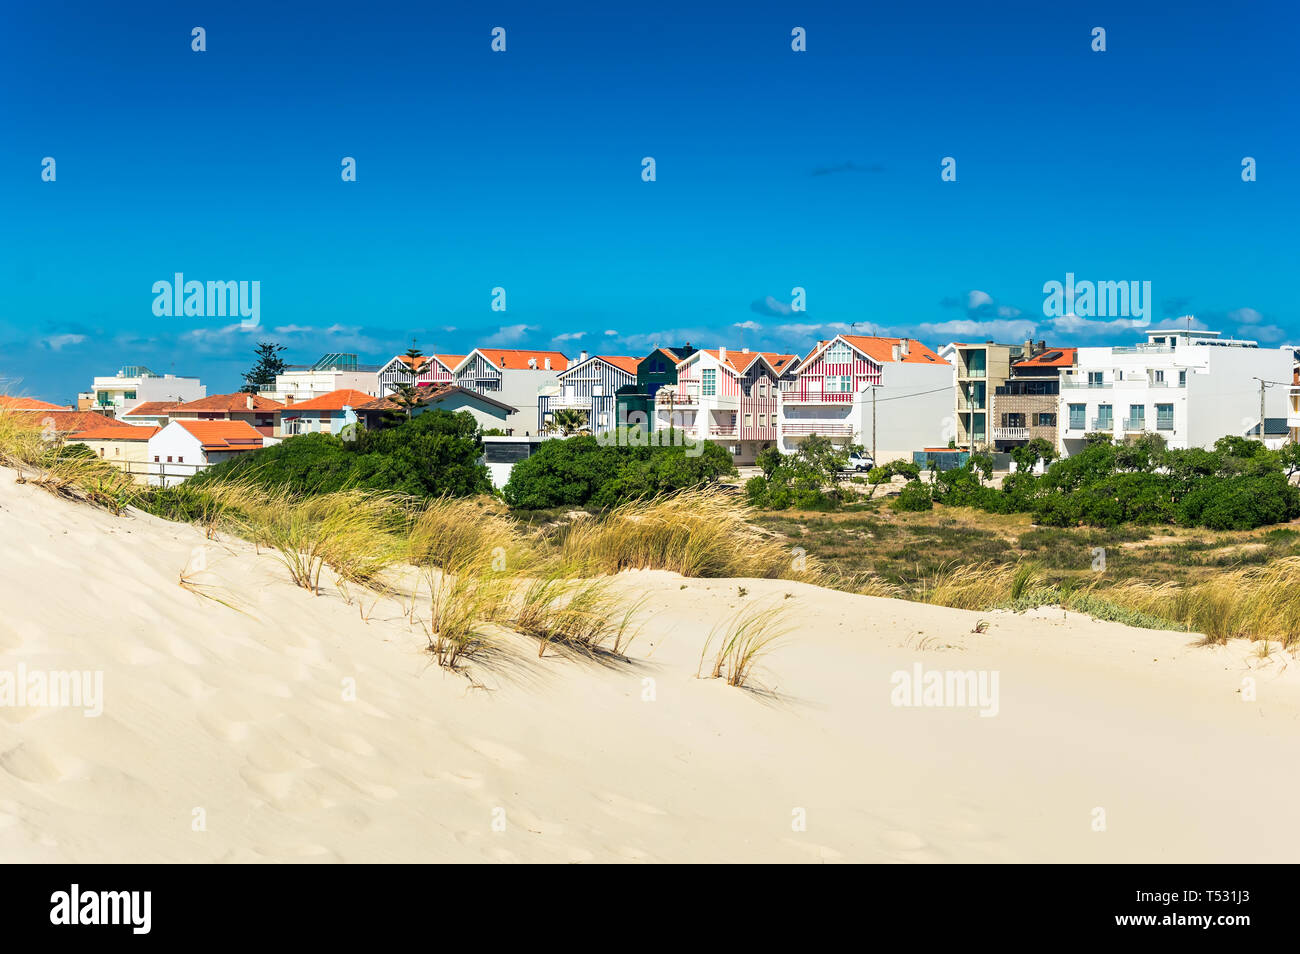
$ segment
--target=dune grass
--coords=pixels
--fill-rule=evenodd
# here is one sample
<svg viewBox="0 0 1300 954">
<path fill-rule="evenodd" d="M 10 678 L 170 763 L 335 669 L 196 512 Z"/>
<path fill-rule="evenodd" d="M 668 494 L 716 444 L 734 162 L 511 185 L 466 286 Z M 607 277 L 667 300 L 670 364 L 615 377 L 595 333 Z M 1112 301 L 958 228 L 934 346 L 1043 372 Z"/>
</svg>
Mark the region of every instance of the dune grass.
<svg viewBox="0 0 1300 954">
<path fill-rule="evenodd" d="M 785 609 L 780 605 L 766 605 L 758 604 L 746 608 L 729 620 L 725 620 L 712 628 L 702 648 L 697 677 L 703 673 L 708 653 L 713 649 L 713 659 L 709 672 L 709 678 L 723 678 L 729 686 L 746 687 L 759 660 L 772 650 L 778 642 L 790 634 L 794 628 Z"/>
<path fill-rule="evenodd" d="M 591 655 L 601 653 L 623 656 L 637 631 L 632 622 L 645 601 L 645 597 L 631 602 L 612 590 L 608 580 L 603 578 L 581 579 L 565 578 L 552 573 L 529 581 L 523 587 L 509 621 L 513 629 L 538 640 L 538 656 L 542 657 L 549 645 L 556 644 Z"/>
<path fill-rule="evenodd" d="M 33 414 L 0 409 L 0 463 L 16 469 L 19 482 L 35 485 L 57 496 L 88 503 L 119 514 L 136 499 L 139 489 L 127 474 L 91 453 L 82 445 L 71 445 Z"/>
</svg>

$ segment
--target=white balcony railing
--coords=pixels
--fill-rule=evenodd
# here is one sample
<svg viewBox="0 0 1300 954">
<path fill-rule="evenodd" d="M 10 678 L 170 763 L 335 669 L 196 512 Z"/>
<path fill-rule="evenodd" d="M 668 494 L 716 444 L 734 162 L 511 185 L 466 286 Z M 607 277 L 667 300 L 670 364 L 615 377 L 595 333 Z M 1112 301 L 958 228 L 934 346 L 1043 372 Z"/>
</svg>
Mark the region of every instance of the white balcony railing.
<svg viewBox="0 0 1300 954">
<path fill-rule="evenodd" d="M 782 396 L 783 403 L 794 405 L 827 404 L 837 404 L 852 403 L 854 398 L 853 392 L 810 392 L 805 397 L 796 392 L 784 392 Z"/>
<path fill-rule="evenodd" d="M 1113 419 L 1108 417 L 1106 418 L 1094 418 L 1091 422 L 1091 430 L 1095 432 L 1108 432 L 1113 430 Z"/>
<path fill-rule="evenodd" d="M 992 435 L 994 440 L 1028 440 L 1030 435 L 1029 427 L 1000 427 L 996 426 L 992 428 Z"/>
<path fill-rule="evenodd" d="M 853 425 L 845 423 L 786 422 L 781 425 L 781 432 L 790 436 L 805 436 L 813 434 L 824 436 L 853 436 Z"/>
<path fill-rule="evenodd" d="M 1145 418 L 1129 418 L 1123 420 L 1123 430 L 1127 433 L 1142 432 L 1146 430 Z"/>
</svg>

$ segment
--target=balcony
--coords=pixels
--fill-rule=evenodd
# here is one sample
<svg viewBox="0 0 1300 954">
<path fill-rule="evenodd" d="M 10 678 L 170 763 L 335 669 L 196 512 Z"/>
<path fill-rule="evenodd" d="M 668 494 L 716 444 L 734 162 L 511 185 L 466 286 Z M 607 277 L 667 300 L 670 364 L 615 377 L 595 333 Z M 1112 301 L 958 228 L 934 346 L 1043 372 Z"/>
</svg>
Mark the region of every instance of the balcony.
<svg viewBox="0 0 1300 954">
<path fill-rule="evenodd" d="M 984 403 L 969 401 L 959 401 L 957 407 L 958 411 L 969 412 L 983 412 L 988 409 Z"/>
<path fill-rule="evenodd" d="M 783 403 L 791 405 L 836 404 L 852 403 L 854 398 L 853 392 L 811 392 L 802 397 L 798 392 L 783 392 Z"/>
<path fill-rule="evenodd" d="M 1174 422 L 1171 417 L 1170 419 L 1158 419 L 1156 426 L 1157 431 L 1172 431 L 1175 429 Z"/>
<path fill-rule="evenodd" d="M 708 429 L 709 437 L 729 437 L 733 438 L 738 437 L 739 430 L 737 425 L 711 425 Z"/>
<path fill-rule="evenodd" d="M 656 393 L 656 405 L 663 407 L 676 407 L 697 406 L 699 402 L 698 395 L 687 392 L 672 392 L 661 388 Z"/>
<path fill-rule="evenodd" d="M 1107 418 L 1098 418 L 1092 419 L 1090 430 L 1094 432 L 1108 432 L 1113 431 L 1113 418 L 1105 417 Z"/>
<path fill-rule="evenodd" d="M 786 422 L 781 425 L 781 433 L 790 436 L 804 436 L 815 434 L 822 436 L 853 436 L 853 428 L 851 424 L 843 423 Z"/>
<path fill-rule="evenodd" d="M 992 428 L 992 436 L 995 441 L 1002 440 L 1028 440 L 1030 436 L 1030 431 L 1028 427 L 998 427 L 996 426 Z"/>
<path fill-rule="evenodd" d="M 986 369 L 967 369 L 959 373 L 959 378 L 982 379 L 986 378 L 987 374 Z"/>
<path fill-rule="evenodd" d="M 1109 382 L 1090 382 L 1085 379 L 1067 376 L 1062 376 L 1060 380 L 1060 387 L 1063 389 L 1110 389 L 1113 385 Z"/>
<path fill-rule="evenodd" d="M 1146 423 L 1144 418 L 1130 418 L 1123 420 L 1123 430 L 1127 433 L 1139 433 L 1146 431 Z"/>
<path fill-rule="evenodd" d="M 590 411 L 593 405 L 591 397 L 572 395 L 561 395 L 550 397 L 549 406 L 550 410 L 569 409 Z"/>
</svg>

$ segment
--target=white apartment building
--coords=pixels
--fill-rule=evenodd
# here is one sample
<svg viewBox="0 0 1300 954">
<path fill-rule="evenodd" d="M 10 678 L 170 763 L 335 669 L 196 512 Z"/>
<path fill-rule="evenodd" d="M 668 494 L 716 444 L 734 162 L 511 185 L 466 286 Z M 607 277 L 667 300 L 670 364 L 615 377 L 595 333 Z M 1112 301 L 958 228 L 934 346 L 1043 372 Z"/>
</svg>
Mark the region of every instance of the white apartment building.
<svg viewBox="0 0 1300 954">
<path fill-rule="evenodd" d="M 112 376 L 94 376 L 90 406 L 82 410 L 94 410 L 106 415 L 116 417 L 139 404 L 149 402 L 188 402 L 206 397 L 206 388 L 198 378 L 184 377 L 168 374 L 160 375 L 143 366 L 125 366 Z"/>
<path fill-rule="evenodd" d="M 332 353 L 322 356 L 314 365 L 288 366 L 285 371 L 277 375 L 274 385 L 263 385 L 258 392 L 260 396 L 281 403 L 309 401 L 340 390 L 360 391 L 372 398 L 382 396 L 376 376 L 377 367 L 358 364 L 356 354 Z"/>
<path fill-rule="evenodd" d="M 1061 372 L 1058 418 L 1061 454 L 1075 454 L 1084 446 L 1086 433 L 1107 433 L 1116 438 L 1147 433 L 1159 433 L 1171 448 L 1210 447 L 1223 436 L 1258 436 L 1261 423 L 1261 392 L 1263 401 L 1265 443 L 1278 444 L 1285 435 L 1290 406 L 1288 385 L 1292 380 L 1293 350 L 1260 348 L 1255 341 L 1222 339 L 1219 332 L 1168 329 L 1147 331 L 1145 343 L 1119 347 L 1079 347 L 1076 366 Z"/>
</svg>

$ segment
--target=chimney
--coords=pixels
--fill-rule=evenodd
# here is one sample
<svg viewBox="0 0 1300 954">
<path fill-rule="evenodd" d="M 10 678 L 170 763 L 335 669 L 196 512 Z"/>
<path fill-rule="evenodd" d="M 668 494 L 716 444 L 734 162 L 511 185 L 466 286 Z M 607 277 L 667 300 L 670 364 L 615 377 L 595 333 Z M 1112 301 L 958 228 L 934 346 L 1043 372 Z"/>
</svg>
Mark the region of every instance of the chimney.
<svg viewBox="0 0 1300 954">
<path fill-rule="evenodd" d="M 904 338 L 900 340 L 900 352 L 903 357 L 907 356 L 910 352 L 910 343 L 909 339 Z"/>
<path fill-rule="evenodd" d="M 742 350 L 743 355 L 744 354 L 748 354 L 750 353 L 750 349 L 748 347 L 744 347 Z"/>
<path fill-rule="evenodd" d="M 552 368 L 551 357 L 544 357 L 544 370 L 551 370 Z"/>
<path fill-rule="evenodd" d="M 892 360 L 896 362 L 900 360 L 901 345 L 897 343 L 892 345 Z"/>
<path fill-rule="evenodd" d="M 1023 357 L 1027 359 L 1032 357 L 1034 353 L 1033 344 L 1033 340 L 1026 340 L 1024 343 L 1024 352 Z"/>
<path fill-rule="evenodd" d="M 589 356 L 587 351 L 584 350 L 580 352 L 579 361 L 580 363 L 588 361 Z"/>
<path fill-rule="evenodd" d="M 535 357 L 528 357 L 527 364 L 530 369 L 537 370 L 537 361 Z M 503 360 L 503 367 L 504 365 L 504 358 Z"/>
<path fill-rule="evenodd" d="M 286 394 L 284 400 L 285 407 L 289 407 L 293 405 L 295 400 L 294 395 L 290 394 Z"/>
<path fill-rule="evenodd" d="M 725 362 L 727 359 L 727 348 L 720 346 L 718 350 L 719 350 L 719 357 L 721 361 Z"/>
<path fill-rule="evenodd" d="M 254 410 L 254 395 L 250 393 L 246 397 L 246 405 L 248 410 Z"/>
</svg>

